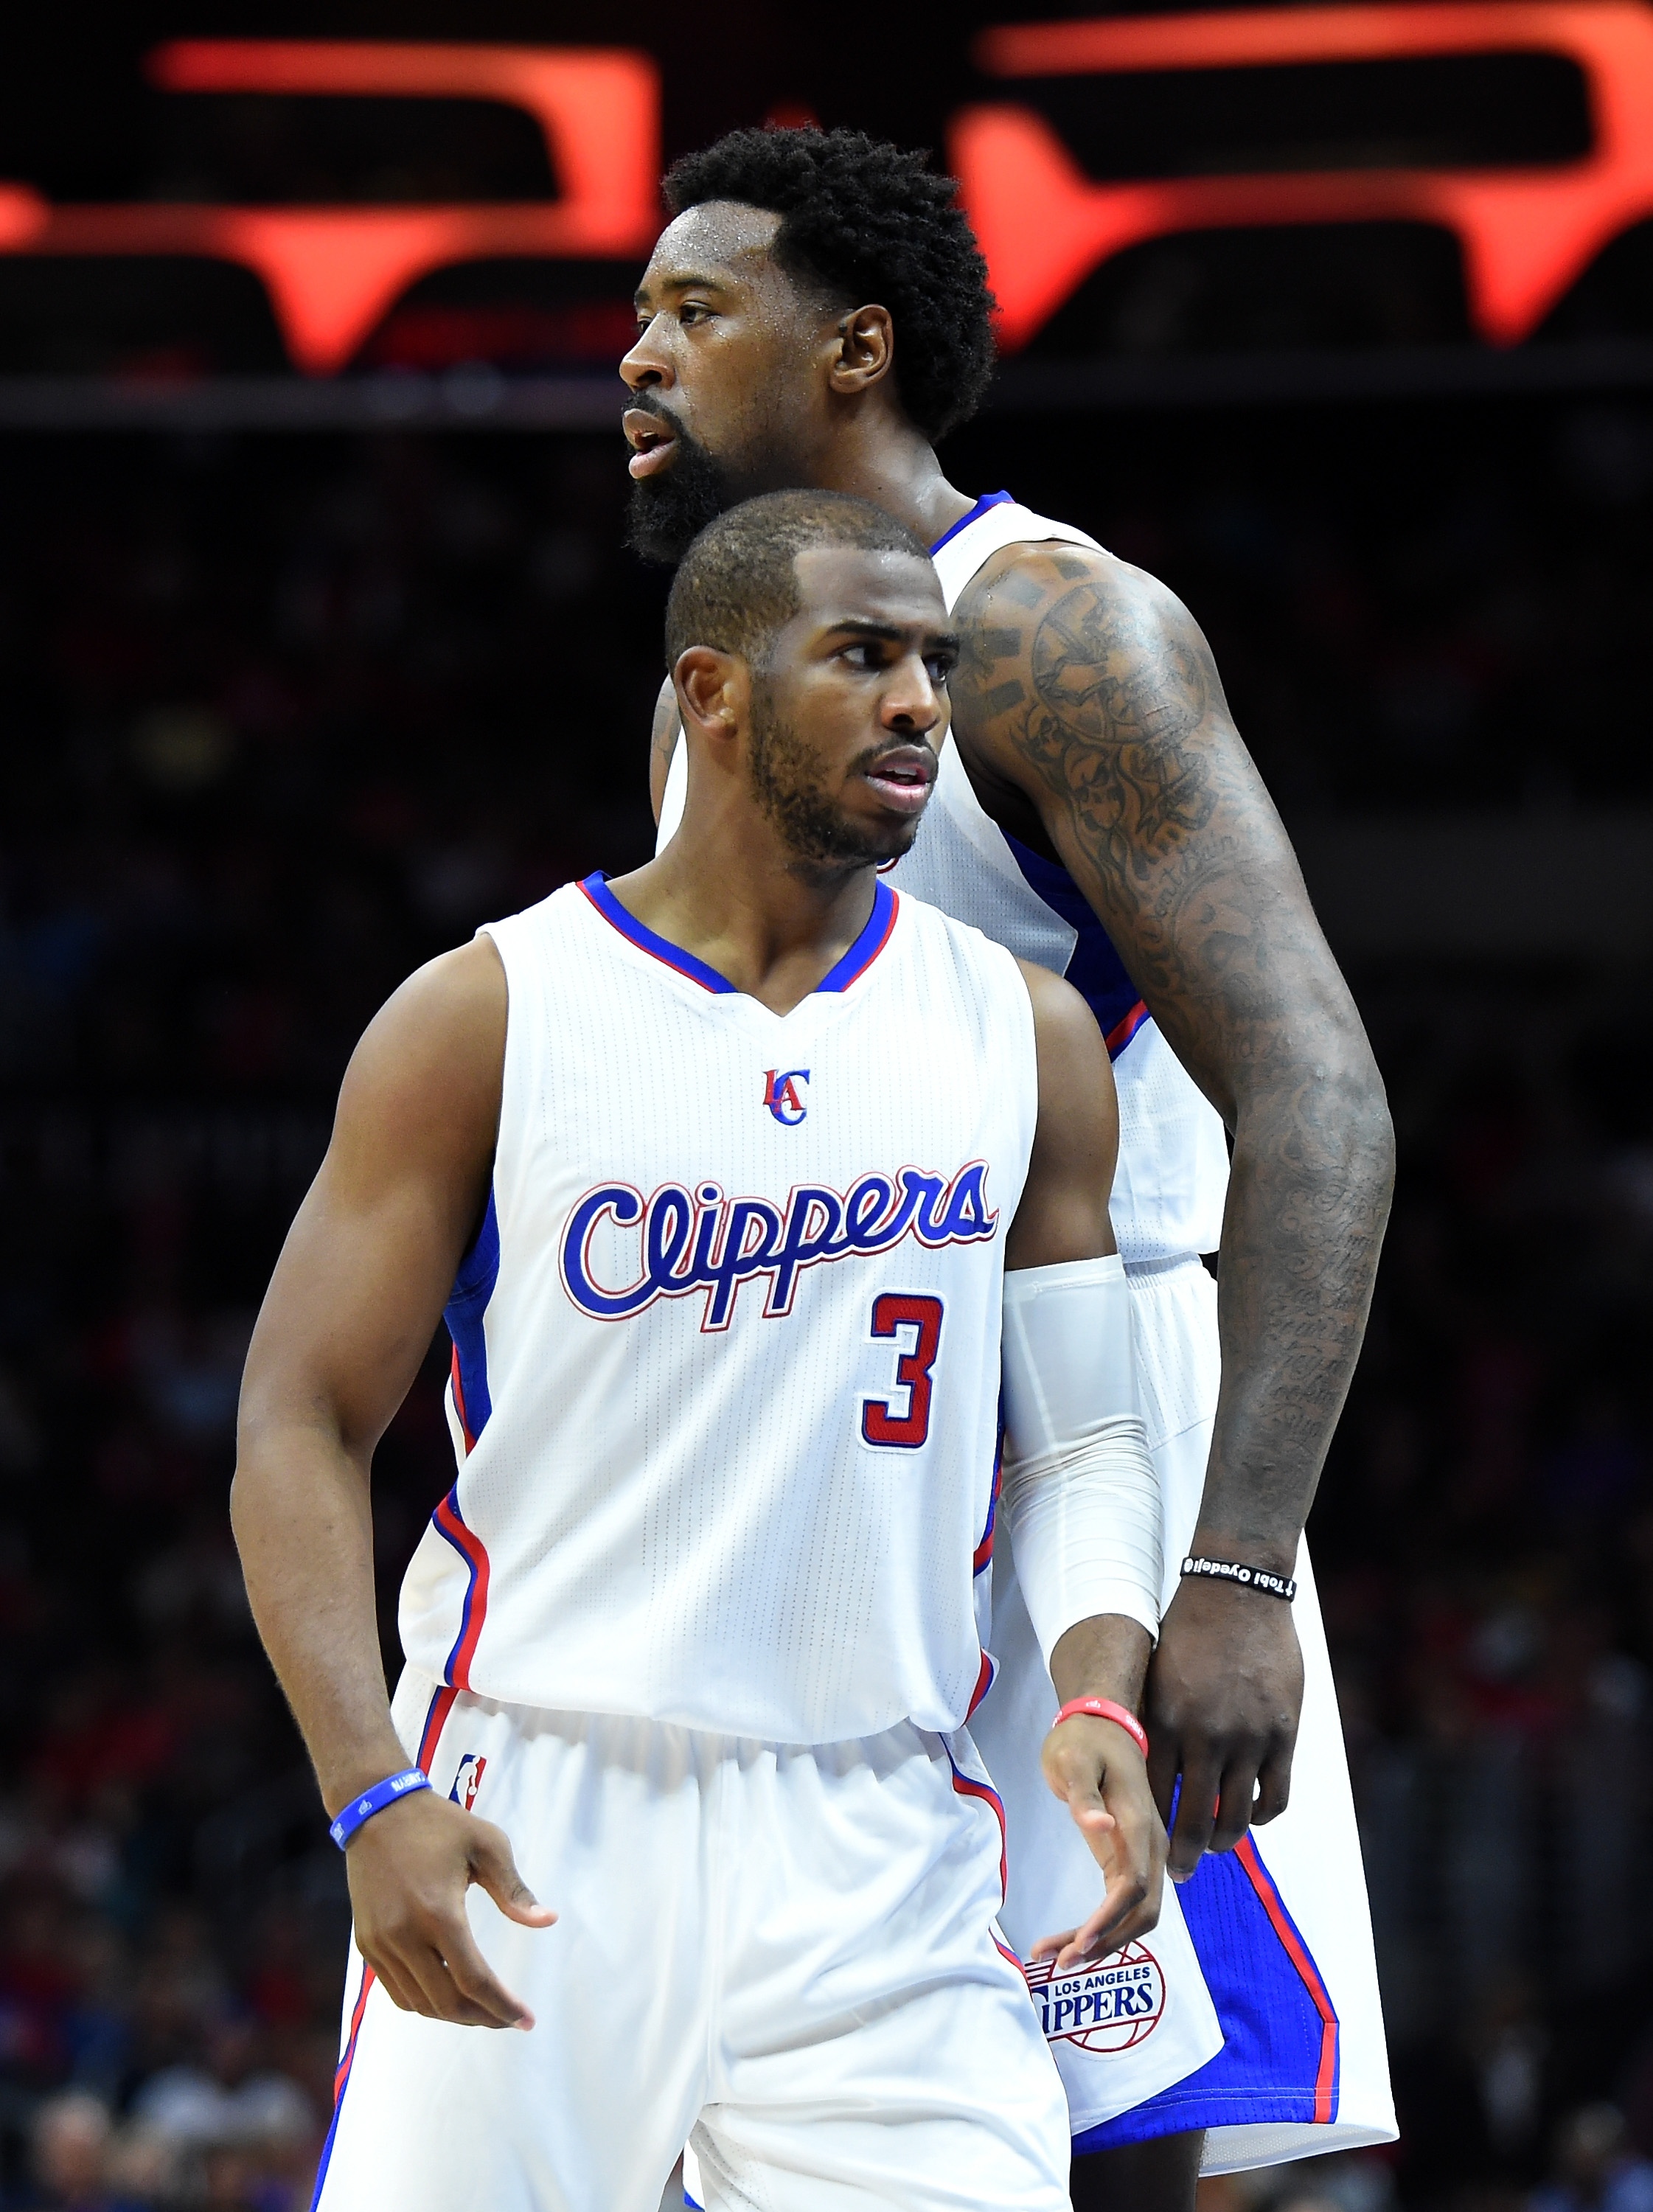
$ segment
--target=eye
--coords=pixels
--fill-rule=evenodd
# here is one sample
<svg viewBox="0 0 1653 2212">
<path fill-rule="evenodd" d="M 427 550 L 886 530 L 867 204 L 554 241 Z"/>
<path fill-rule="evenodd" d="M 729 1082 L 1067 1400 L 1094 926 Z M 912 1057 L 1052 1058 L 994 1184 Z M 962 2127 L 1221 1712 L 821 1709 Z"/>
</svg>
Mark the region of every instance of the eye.
<svg viewBox="0 0 1653 2212">
<path fill-rule="evenodd" d="M 691 325 L 708 318 L 712 311 L 703 303 L 687 301 L 679 306 L 678 315 L 680 324 Z"/>
</svg>

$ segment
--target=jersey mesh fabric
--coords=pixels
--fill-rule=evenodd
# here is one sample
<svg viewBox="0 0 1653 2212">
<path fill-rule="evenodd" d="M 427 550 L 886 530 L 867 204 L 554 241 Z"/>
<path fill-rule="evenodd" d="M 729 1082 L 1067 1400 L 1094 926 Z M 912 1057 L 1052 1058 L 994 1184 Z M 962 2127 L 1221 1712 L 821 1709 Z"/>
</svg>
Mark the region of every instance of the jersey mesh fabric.
<svg viewBox="0 0 1653 2212">
<path fill-rule="evenodd" d="M 818 1743 L 868 1735 L 905 1718 L 940 1732 L 961 1725 L 984 1677 L 973 1591 L 995 1473 L 1003 1237 L 1021 1192 L 1037 1110 L 1030 1004 L 1012 958 L 971 930 L 886 890 L 887 937 L 860 971 L 782 1017 L 680 966 L 577 885 L 489 929 L 506 969 L 510 1008 L 492 1206 L 498 1268 L 480 1322 L 466 1294 L 468 1395 L 485 1378 L 487 1421 L 454 1422 L 461 1472 L 410 1564 L 402 1595 L 402 1640 L 412 1664 L 482 1695 L 532 1706 L 635 1715 L 775 1741 Z M 820 1236 L 858 1188 L 865 1222 L 909 1226 L 882 1248 L 823 1252 L 785 1285 L 775 1266 L 685 1288 L 694 1250 L 732 1250 L 744 1200 L 742 1250 L 776 1249 L 792 1220 Z M 649 1278 L 648 1237 L 665 1258 Z"/>
</svg>

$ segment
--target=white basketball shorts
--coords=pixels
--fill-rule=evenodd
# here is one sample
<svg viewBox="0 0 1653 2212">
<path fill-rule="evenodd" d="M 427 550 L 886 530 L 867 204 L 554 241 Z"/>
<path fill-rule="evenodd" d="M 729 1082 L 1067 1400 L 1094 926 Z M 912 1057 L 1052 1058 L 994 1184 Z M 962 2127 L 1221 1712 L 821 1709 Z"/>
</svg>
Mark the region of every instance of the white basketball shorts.
<svg viewBox="0 0 1653 2212">
<path fill-rule="evenodd" d="M 1204 2171 L 1217 2173 L 1394 2138 L 1395 2129 L 1361 1856 L 1330 1668 L 1307 1547 L 1299 1549 L 1295 1618 L 1305 1668 L 1305 1692 L 1288 1810 L 1227 1855 L 1208 1855 L 1190 1882 L 1168 1891 L 1159 1927 L 1094 1976 L 1050 1978 L 1033 1968 L 1033 1988 L 1069 2099 L 1076 2155 L 1187 2130 L 1206 2130 Z M 1044 1784 L 1037 1750 L 1057 1701 L 1025 1612 L 1001 1520 L 995 1552 L 992 1644 L 1000 1671 L 971 1729 L 1007 1808 L 1010 1875 L 1002 1926 L 1024 1959 L 1038 1936 L 1073 1924 L 1096 1899 L 1097 1870 L 1067 1811 Z M 1166 1604 L 1175 1595 L 1203 1489 L 1219 1374 L 1215 1285 L 1195 1255 L 1129 1266 L 1149 1442 L 1160 1474 L 1166 1513 Z"/>
<path fill-rule="evenodd" d="M 942 1739 L 906 1724 L 863 1741 L 805 1748 L 769 1746 L 641 1720 L 507 1708 L 407 1672 L 394 1700 L 398 1733 L 439 1790 L 504 1828 L 532 1892 L 562 1916 L 550 1929 L 523 1929 L 472 1888 L 471 1921 L 489 1962 L 537 2017 L 532 2033 L 456 2027 L 399 2011 L 353 1954 L 335 2109 L 313 2202 L 323 2212 L 392 2205 L 417 2212 L 652 2212 L 691 2131 L 711 2207 L 837 2212 L 880 2204 L 911 2212 L 1066 2212 L 1069 2152 L 1065 2101 L 1019 1966 L 1000 1945 L 1002 1815 L 967 1735 Z"/>
</svg>

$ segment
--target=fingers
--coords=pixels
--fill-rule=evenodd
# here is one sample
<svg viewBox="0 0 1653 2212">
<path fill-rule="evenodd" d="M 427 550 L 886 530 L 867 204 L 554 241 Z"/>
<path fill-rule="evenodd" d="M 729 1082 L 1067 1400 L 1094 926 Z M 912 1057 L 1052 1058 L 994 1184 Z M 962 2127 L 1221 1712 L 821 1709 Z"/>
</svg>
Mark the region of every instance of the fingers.
<svg viewBox="0 0 1653 2212">
<path fill-rule="evenodd" d="M 1192 1876 L 1210 1844 L 1221 1787 L 1221 1771 L 1207 1753 L 1188 1753 L 1182 1774 L 1176 1821 L 1170 1833 L 1168 1869 L 1173 1881 L 1184 1881 Z"/>
<path fill-rule="evenodd" d="M 471 1875 L 508 1917 L 525 1926 L 548 1927 L 556 1923 L 556 1913 L 537 1900 L 518 1871 L 508 1839 L 503 1832 L 491 1823 L 477 1820 L 471 1858 Z"/>
<path fill-rule="evenodd" d="M 507 1838 L 498 1828 L 427 1796 L 415 1797 L 363 1830 L 349 1855 L 349 1877 L 359 1947 L 399 2008 L 459 2025 L 532 2029 L 532 2014 L 495 1976 L 476 1942 L 465 1910 L 465 1891 L 472 1880 L 486 1890 L 501 1911 L 520 1925 L 538 1929 L 551 1926 L 556 1915 L 538 1903 L 520 1875 Z"/>
<path fill-rule="evenodd" d="M 1265 1747 L 1244 1747 L 1225 1769 L 1209 1849 L 1218 1852 L 1230 1851 L 1238 1844 L 1251 1826 L 1256 1794 L 1257 1777 Z"/>
<path fill-rule="evenodd" d="M 1285 1810 L 1290 1796 L 1292 1764 L 1295 1740 L 1273 1746 L 1259 1773 L 1259 1792 L 1250 1816 L 1254 1826 L 1267 1824 Z"/>
</svg>

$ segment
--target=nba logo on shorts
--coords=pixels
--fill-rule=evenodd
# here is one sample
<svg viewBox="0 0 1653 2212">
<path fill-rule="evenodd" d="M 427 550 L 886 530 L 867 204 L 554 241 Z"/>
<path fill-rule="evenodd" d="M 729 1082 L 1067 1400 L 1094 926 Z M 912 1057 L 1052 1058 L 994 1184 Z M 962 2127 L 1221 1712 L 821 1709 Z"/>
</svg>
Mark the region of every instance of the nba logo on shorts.
<svg viewBox="0 0 1653 2212">
<path fill-rule="evenodd" d="M 811 1072 L 805 1068 L 788 1071 L 767 1070 L 763 1103 L 776 1121 L 786 1126 L 797 1126 L 805 1116 L 807 1109 L 799 1095 L 799 1086 L 808 1082 Z"/>
<path fill-rule="evenodd" d="M 473 1809 L 488 1760 L 486 1756 L 466 1753 L 461 1757 L 453 1786 L 449 1794 L 452 1802 L 460 1804 L 467 1813 Z"/>
<path fill-rule="evenodd" d="M 1069 2042 L 1091 2052 L 1122 2051 L 1141 2043 L 1158 2024 L 1164 2013 L 1165 1985 L 1158 1961 L 1142 1944 L 1132 1943 L 1090 1968 L 1057 1974 L 1051 1961 L 1032 1962 L 1026 1968 L 1027 1980 L 1049 2042 Z"/>
</svg>

